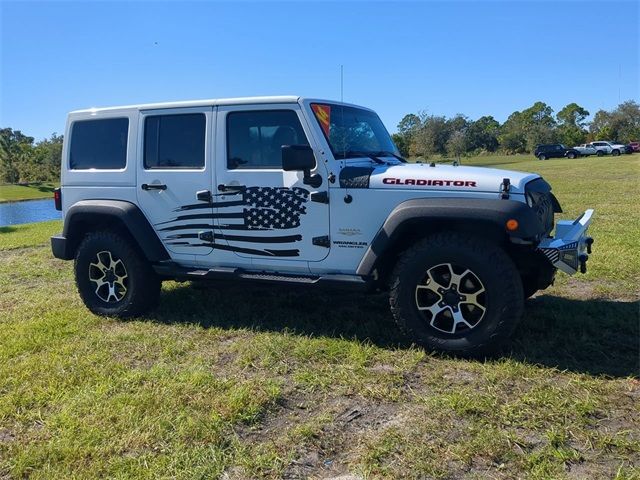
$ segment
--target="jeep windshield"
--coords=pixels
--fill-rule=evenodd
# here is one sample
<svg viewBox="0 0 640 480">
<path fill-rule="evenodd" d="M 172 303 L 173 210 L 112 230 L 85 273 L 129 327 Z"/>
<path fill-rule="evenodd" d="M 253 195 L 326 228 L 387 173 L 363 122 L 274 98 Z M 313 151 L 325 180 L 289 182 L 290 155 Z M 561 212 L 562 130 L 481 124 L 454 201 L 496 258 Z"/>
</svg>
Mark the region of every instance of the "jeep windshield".
<svg viewBox="0 0 640 480">
<path fill-rule="evenodd" d="M 375 160 L 381 156 L 394 157 L 402 161 L 398 150 L 379 117 L 372 111 L 360 108 L 336 104 L 322 103 L 324 104 L 313 103 L 311 107 L 316 119 L 324 134 L 336 159 L 357 158 L 367 157 Z"/>
</svg>

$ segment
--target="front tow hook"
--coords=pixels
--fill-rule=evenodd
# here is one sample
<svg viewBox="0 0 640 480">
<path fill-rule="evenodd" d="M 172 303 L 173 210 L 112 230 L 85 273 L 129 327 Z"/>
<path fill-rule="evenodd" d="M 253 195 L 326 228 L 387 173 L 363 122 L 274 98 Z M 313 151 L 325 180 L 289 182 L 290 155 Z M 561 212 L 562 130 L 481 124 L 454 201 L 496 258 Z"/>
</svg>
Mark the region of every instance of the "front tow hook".
<svg viewBox="0 0 640 480">
<path fill-rule="evenodd" d="M 587 271 L 586 263 L 588 259 L 588 255 L 583 253 L 578 256 L 578 258 L 580 265 L 580 272 L 584 275 Z"/>
<path fill-rule="evenodd" d="M 587 249 L 587 253 L 590 254 L 592 253 L 592 244 L 594 243 L 594 239 L 591 237 L 586 237 L 584 241 L 586 245 Z"/>
</svg>

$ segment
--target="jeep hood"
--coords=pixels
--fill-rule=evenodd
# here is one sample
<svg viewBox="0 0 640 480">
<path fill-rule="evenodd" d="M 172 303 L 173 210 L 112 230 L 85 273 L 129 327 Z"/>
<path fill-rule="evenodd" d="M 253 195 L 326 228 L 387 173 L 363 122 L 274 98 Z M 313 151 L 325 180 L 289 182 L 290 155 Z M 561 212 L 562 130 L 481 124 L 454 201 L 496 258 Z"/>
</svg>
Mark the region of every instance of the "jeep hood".
<svg viewBox="0 0 640 480">
<path fill-rule="evenodd" d="M 457 166 L 437 164 L 433 167 L 428 164 L 402 164 L 398 165 L 375 166 L 369 180 L 369 188 L 386 189 L 411 189 L 443 191 L 466 191 L 500 193 L 503 179 L 508 178 L 511 185 L 510 192 L 514 194 L 524 194 L 525 183 L 540 177 L 538 174 L 481 167 Z"/>
</svg>

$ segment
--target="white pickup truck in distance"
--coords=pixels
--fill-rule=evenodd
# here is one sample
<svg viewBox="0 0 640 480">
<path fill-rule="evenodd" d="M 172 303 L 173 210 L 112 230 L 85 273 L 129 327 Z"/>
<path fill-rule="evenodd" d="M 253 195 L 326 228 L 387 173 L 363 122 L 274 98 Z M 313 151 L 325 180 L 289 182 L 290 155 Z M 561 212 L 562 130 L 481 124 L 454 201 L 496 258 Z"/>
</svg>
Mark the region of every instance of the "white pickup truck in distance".
<svg viewBox="0 0 640 480">
<path fill-rule="evenodd" d="M 562 210 L 548 183 L 537 174 L 477 167 L 409 163 L 402 158 L 379 117 L 371 109 L 332 101 L 289 96 L 224 99 L 81 110 L 69 113 L 63 145 L 61 188 L 55 191 L 56 206 L 63 211 L 64 232 L 51 238 L 54 257 L 74 261 L 77 290 L 88 308 L 96 314 L 122 317 L 146 314 L 159 302 L 162 280 L 264 282 L 286 284 L 293 288 L 328 286 L 388 292 L 392 313 L 398 325 L 413 341 L 430 349 L 475 356 L 488 353 L 510 337 L 522 315 L 525 298 L 550 285 L 558 269 L 570 275 L 585 270 L 593 239 L 586 235 L 593 211 L 588 209 L 575 221 L 555 221 L 554 216 Z"/>
<path fill-rule="evenodd" d="M 580 156 L 603 155 L 603 153 L 590 144 L 581 144 L 581 145 L 573 147 L 573 149 L 579 152 Z"/>
<path fill-rule="evenodd" d="M 614 156 L 618 156 L 625 151 L 626 147 L 625 145 L 607 141 L 595 141 L 588 144 L 597 150 L 599 157 L 603 154 L 610 154 Z"/>
</svg>

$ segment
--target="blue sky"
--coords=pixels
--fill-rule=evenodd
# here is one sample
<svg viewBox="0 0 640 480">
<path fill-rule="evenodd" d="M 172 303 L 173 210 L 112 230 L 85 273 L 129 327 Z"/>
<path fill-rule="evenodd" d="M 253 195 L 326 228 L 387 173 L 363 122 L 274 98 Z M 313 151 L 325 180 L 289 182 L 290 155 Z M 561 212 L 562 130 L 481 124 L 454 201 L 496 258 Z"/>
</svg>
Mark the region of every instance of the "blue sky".
<svg viewBox="0 0 640 480">
<path fill-rule="evenodd" d="M 159 101 L 256 95 L 293 94 L 334 99 L 340 99 L 339 65 L 344 64 L 344 100 L 374 108 L 392 132 L 404 114 L 421 110 L 449 116 L 462 112 L 473 119 L 488 113 L 503 121 L 513 110 L 521 110 L 542 99 L 557 111 L 573 100 L 591 111 L 614 108 L 620 100 L 639 99 L 639 2 L 518 1 L 506 2 L 290 2 L 286 3 L 212 2 L 15 2 L 0 0 L 1 18 L 0 126 L 16 128 L 39 139 L 63 130 L 66 112 L 78 108 Z"/>
</svg>

